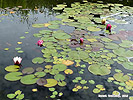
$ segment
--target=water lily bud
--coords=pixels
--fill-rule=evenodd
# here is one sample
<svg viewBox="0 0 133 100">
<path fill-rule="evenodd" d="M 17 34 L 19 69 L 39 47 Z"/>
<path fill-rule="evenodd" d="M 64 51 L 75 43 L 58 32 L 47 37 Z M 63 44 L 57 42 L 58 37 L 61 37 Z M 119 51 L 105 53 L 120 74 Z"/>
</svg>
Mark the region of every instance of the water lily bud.
<svg viewBox="0 0 133 100">
<path fill-rule="evenodd" d="M 108 29 L 111 33 L 111 26 L 112 28 L 111 24 L 107 24 L 106 29 L 107 31 Z"/>
<path fill-rule="evenodd" d="M 14 64 L 19 65 L 21 64 L 22 58 L 17 56 L 13 58 Z"/>
<path fill-rule="evenodd" d="M 104 17 L 102 20 L 102 24 L 104 24 L 105 26 L 106 20 Z"/>
<path fill-rule="evenodd" d="M 36 44 L 41 47 L 43 43 L 43 40 L 38 40 Z"/>
<path fill-rule="evenodd" d="M 80 43 L 83 43 L 83 38 L 80 38 Z"/>
</svg>

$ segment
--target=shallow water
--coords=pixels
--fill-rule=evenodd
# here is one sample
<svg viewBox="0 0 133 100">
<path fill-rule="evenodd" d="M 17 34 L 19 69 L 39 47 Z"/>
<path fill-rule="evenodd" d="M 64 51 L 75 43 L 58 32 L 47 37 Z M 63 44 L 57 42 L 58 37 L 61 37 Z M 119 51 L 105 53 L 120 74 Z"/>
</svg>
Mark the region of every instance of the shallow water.
<svg viewBox="0 0 133 100">
<path fill-rule="evenodd" d="M 6 96 L 7 94 L 12 93 L 19 89 L 22 90 L 25 96 L 24 100 L 50 100 L 52 99 L 48 97 L 52 94 L 51 93 L 46 87 L 41 87 L 36 84 L 34 85 L 24 85 L 19 82 L 20 81 L 13 82 L 7 81 L 3 78 L 7 72 L 3 69 L 7 66 L 13 64 L 12 58 L 16 56 L 19 56 L 23 58 L 22 64 L 22 68 L 28 67 L 32 67 L 35 68 L 41 66 L 41 67 L 47 65 L 48 63 L 37 65 L 33 64 L 31 60 L 36 57 L 38 56 L 42 56 L 41 49 L 43 48 L 37 47 L 35 43 L 40 38 L 36 38 L 32 35 L 43 29 L 49 29 L 47 28 L 34 28 L 33 29 L 32 24 L 37 23 L 47 23 L 47 22 L 52 20 L 56 20 L 58 18 L 55 18 L 56 12 L 51 10 L 51 8 L 57 4 L 59 4 L 65 2 L 69 5 L 75 1 L 80 1 L 78 0 L 59 0 L 58 2 L 55 0 L 46 1 L 40 0 L 30 0 L 21 2 L 18 0 L 6 0 L 2 1 L 2 0 L 0 2 L 0 12 L 1 10 L 0 15 L 3 14 L 9 14 L 6 16 L 0 16 L 0 21 L 1 19 L 0 26 L 0 82 L 0 100 L 9 100 Z M 102 94 L 111 94 L 113 90 L 118 90 L 116 84 L 112 85 L 112 83 L 108 83 L 106 80 L 108 77 L 114 75 L 114 69 L 119 68 L 125 73 L 132 73 L 132 71 L 126 70 L 120 65 L 116 63 L 110 66 L 112 67 L 111 72 L 111 74 L 110 75 L 102 76 L 103 77 L 94 75 L 89 72 L 88 71 L 86 66 L 86 68 L 83 75 L 78 73 L 75 73 L 81 70 L 75 67 L 74 66 L 73 70 L 75 74 L 73 75 L 66 76 L 66 78 L 67 86 L 63 87 L 56 86 L 57 91 L 63 91 L 64 95 L 61 97 L 57 97 L 55 100 L 59 99 L 64 100 L 76 100 L 74 99 L 81 100 L 128 100 L 128 98 L 98 98 L 98 94 L 94 94 L 91 90 L 96 86 L 90 84 L 88 85 L 89 89 L 87 90 L 82 90 L 76 93 L 72 91 L 72 87 L 73 89 L 74 85 L 72 81 L 75 77 L 76 76 L 81 76 L 85 79 L 88 80 L 92 79 L 95 80 L 96 84 L 103 84 L 107 90 L 103 91 Z M 130 24 L 126 25 L 121 25 L 116 28 L 119 29 L 133 30 L 133 17 L 126 17 L 128 18 L 123 18 L 130 22 Z M 5 10 L 3 10 L 4 8 L 11 7 L 11 8 L 19 6 L 22 5 L 26 10 L 28 7 L 28 10 L 17 11 L 15 14 L 11 14 Z M 60 28 L 66 32 L 69 33 L 74 32 L 72 31 L 76 28 L 65 26 L 61 26 Z M 125 3 L 123 4 L 128 5 L 133 6 L 133 2 L 132 0 L 128 0 L 128 2 L 125 1 L 127 0 L 123 0 L 115 3 Z M 17 47 L 21 47 L 24 52 L 25 53 L 20 54 L 14 49 Z M 38 92 L 32 92 L 33 87 L 34 88 L 38 88 Z M 41 9 L 37 11 L 34 11 L 35 6 L 36 6 Z M 4 48 L 9 48 L 9 50 L 4 52 Z M 133 37 L 129 37 L 129 40 L 133 41 Z M 25 39 L 20 39 L 21 36 L 25 36 Z M 20 40 L 23 44 L 17 44 Z M 115 2 L 115 0 L 112 0 L 111 3 Z M 125 94 L 122 90 L 121 94 Z M 26 35 L 25 32 L 30 32 Z M 130 96 L 133 94 L 131 91 Z M 94 2 L 97 0 L 91 0 Z M 105 0 L 103 1 L 110 2 L 106 0 Z"/>
</svg>

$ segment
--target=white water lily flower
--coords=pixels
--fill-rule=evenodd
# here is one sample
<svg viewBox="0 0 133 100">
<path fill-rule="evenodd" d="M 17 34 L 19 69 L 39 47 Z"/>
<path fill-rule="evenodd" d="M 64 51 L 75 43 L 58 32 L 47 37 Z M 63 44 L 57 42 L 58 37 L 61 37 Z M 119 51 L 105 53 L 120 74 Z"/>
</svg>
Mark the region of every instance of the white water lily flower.
<svg viewBox="0 0 133 100">
<path fill-rule="evenodd" d="M 13 58 L 14 63 L 16 64 L 20 64 L 22 60 L 22 58 L 17 56 Z"/>
</svg>

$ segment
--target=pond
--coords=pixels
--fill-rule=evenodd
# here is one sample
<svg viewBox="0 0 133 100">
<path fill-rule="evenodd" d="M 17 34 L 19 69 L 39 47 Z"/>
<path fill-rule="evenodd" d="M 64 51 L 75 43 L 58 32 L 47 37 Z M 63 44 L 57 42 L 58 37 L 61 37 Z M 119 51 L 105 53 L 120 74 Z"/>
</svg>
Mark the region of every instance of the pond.
<svg viewBox="0 0 133 100">
<path fill-rule="evenodd" d="M 22 0 L 24 1 L 16 0 L 1 0 L 0 3 L 0 81 L 0 100 L 75 100 L 73 99 L 82 100 L 133 100 L 133 6 L 133 0 L 118 0 L 120 1 L 112 0 L 104 0 L 100 1 L 94 0 L 38 0 Z M 19 60 L 12 60 L 17 56 L 23 58 Z"/>
</svg>

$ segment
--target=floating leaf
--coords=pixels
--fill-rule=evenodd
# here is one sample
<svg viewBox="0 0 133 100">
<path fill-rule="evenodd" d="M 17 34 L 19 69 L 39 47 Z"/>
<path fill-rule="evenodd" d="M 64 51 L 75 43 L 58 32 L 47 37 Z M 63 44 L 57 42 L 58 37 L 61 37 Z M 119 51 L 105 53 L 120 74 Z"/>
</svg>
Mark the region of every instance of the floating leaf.
<svg viewBox="0 0 133 100">
<path fill-rule="evenodd" d="M 86 84 L 88 82 L 85 80 L 81 80 L 80 83 L 82 84 Z"/>
<path fill-rule="evenodd" d="M 14 49 L 16 50 L 20 50 L 22 48 L 19 47 L 17 48 Z"/>
<path fill-rule="evenodd" d="M 69 60 L 65 60 L 61 63 L 67 66 L 69 66 L 75 63 Z"/>
<path fill-rule="evenodd" d="M 34 69 L 31 67 L 26 67 L 28 68 L 24 68 L 22 71 L 23 74 L 30 74 L 34 72 Z"/>
<path fill-rule="evenodd" d="M 66 33 L 62 32 L 56 33 L 58 32 L 52 34 L 52 36 L 53 36 L 57 39 L 69 39 L 71 36 Z"/>
<path fill-rule="evenodd" d="M 59 81 L 58 84 L 60 86 L 66 86 L 67 83 L 64 81 Z"/>
<path fill-rule="evenodd" d="M 71 69 L 67 69 L 63 72 L 65 72 L 65 74 L 73 74 L 73 71 Z"/>
<path fill-rule="evenodd" d="M 20 82 L 27 85 L 34 84 L 35 84 L 38 79 L 39 78 L 37 78 L 32 74 L 28 75 L 27 75 L 21 78 Z"/>
<path fill-rule="evenodd" d="M 95 81 L 93 80 L 89 80 L 90 85 L 91 84 L 95 84 Z"/>
<path fill-rule="evenodd" d="M 132 46 L 133 42 L 131 41 L 126 40 L 122 40 L 122 43 L 119 44 L 121 47 L 128 48 Z"/>
<path fill-rule="evenodd" d="M 44 27 L 44 24 L 33 24 L 32 27 L 39 28 Z"/>
<path fill-rule="evenodd" d="M 104 88 L 103 85 L 99 85 L 101 84 L 95 86 L 100 89 L 100 88 Z"/>
<path fill-rule="evenodd" d="M 21 35 L 20 39 L 24 39 L 26 37 L 22 36 Z"/>
<path fill-rule="evenodd" d="M 123 89 L 123 90 L 125 93 L 129 93 L 131 92 L 127 89 Z"/>
<path fill-rule="evenodd" d="M 55 98 L 56 96 L 55 95 L 51 95 L 50 98 Z"/>
<path fill-rule="evenodd" d="M 3 49 L 6 51 L 7 51 L 10 49 L 8 48 Z"/>
<path fill-rule="evenodd" d="M 110 49 L 117 49 L 119 46 L 117 44 L 113 43 L 105 43 L 105 48 Z"/>
<path fill-rule="evenodd" d="M 44 72 L 36 72 L 34 75 L 37 77 L 43 77 L 47 74 Z"/>
<path fill-rule="evenodd" d="M 18 53 L 23 53 L 25 51 L 19 50 Z"/>
<path fill-rule="evenodd" d="M 40 64 L 44 62 L 44 58 L 39 57 L 35 57 L 37 58 L 32 59 L 32 61 L 34 64 L 39 63 Z"/>
<path fill-rule="evenodd" d="M 90 72 L 96 75 L 106 75 L 110 74 L 111 71 L 106 67 L 105 66 L 101 66 L 97 64 L 93 64 L 89 66 L 88 69 Z"/>
<path fill-rule="evenodd" d="M 14 93 L 17 95 L 19 95 L 23 92 L 19 90 L 18 90 Z"/>
<path fill-rule="evenodd" d="M 39 68 L 36 68 L 37 73 L 38 72 L 42 72 L 44 69 L 41 67 L 37 67 Z"/>
<path fill-rule="evenodd" d="M 62 64 L 57 64 L 53 66 L 53 69 L 60 70 L 58 71 L 63 71 L 67 68 L 66 65 Z"/>
<path fill-rule="evenodd" d="M 120 95 L 120 92 L 116 91 L 112 91 L 114 92 L 111 94 L 116 95 Z"/>
<path fill-rule="evenodd" d="M 35 89 L 32 89 L 33 92 L 37 92 L 39 90 Z"/>
<path fill-rule="evenodd" d="M 16 94 L 9 94 L 6 96 L 10 99 L 11 99 L 15 98 Z"/>
<path fill-rule="evenodd" d="M 22 42 L 17 42 L 18 44 L 22 44 Z"/>
<path fill-rule="evenodd" d="M 6 71 L 11 72 L 15 72 L 19 70 L 20 68 L 20 66 L 14 65 L 9 65 L 11 66 L 7 66 L 5 69 Z"/>
<path fill-rule="evenodd" d="M 43 86 L 48 87 L 52 87 L 57 85 L 57 81 L 54 79 L 45 79 L 47 80 L 47 84 Z"/>
<path fill-rule="evenodd" d="M 9 81 L 16 81 L 20 79 L 21 79 L 22 75 L 21 77 L 22 73 L 20 72 L 13 72 L 9 73 L 5 75 L 5 79 Z"/>
<path fill-rule="evenodd" d="M 113 77 L 118 81 L 123 82 L 124 82 L 130 79 L 131 78 L 127 75 L 123 75 L 123 73 L 116 73 L 116 75 L 115 73 Z"/>
<path fill-rule="evenodd" d="M 39 86 L 43 86 L 47 84 L 47 80 L 43 78 L 39 78 L 37 81 L 37 83 Z"/>
<path fill-rule="evenodd" d="M 90 42 L 94 42 L 98 40 L 95 39 L 86 39 Z"/>
<path fill-rule="evenodd" d="M 47 69 L 51 69 L 53 67 L 50 65 L 46 65 L 45 68 Z"/>
<path fill-rule="evenodd" d="M 93 31 L 91 32 L 95 31 L 93 32 L 97 31 L 101 31 L 101 29 L 100 28 L 92 27 L 87 27 L 88 32 L 89 31 Z"/>
<path fill-rule="evenodd" d="M 24 98 L 24 94 L 21 94 L 17 96 L 16 99 L 22 100 Z"/>
<path fill-rule="evenodd" d="M 58 29 L 59 27 L 59 25 L 55 25 L 57 24 L 53 25 L 49 25 L 48 28 L 51 29 Z"/>
<path fill-rule="evenodd" d="M 77 92 L 79 90 L 77 88 L 73 88 L 72 90 L 73 92 Z"/>
<path fill-rule="evenodd" d="M 62 81 L 65 80 L 65 76 L 61 74 L 57 74 L 53 77 L 58 81 Z"/>
<path fill-rule="evenodd" d="M 50 91 L 55 91 L 55 88 L 49 88 Z"/>
<path fill-rule="evenodd" d="M 99 89 L 95 88 L 93 89 L 93 93 L 99 93 L 101 91 Z"/>
</svg>

